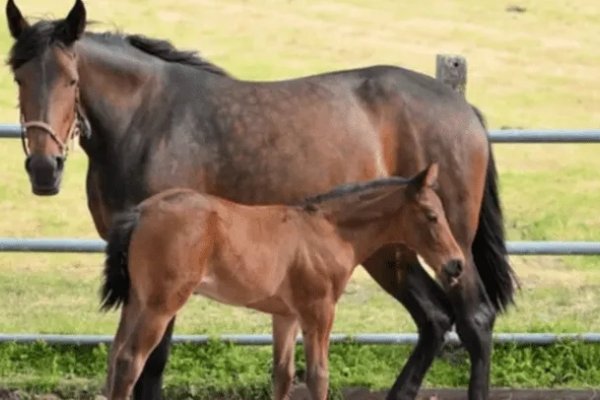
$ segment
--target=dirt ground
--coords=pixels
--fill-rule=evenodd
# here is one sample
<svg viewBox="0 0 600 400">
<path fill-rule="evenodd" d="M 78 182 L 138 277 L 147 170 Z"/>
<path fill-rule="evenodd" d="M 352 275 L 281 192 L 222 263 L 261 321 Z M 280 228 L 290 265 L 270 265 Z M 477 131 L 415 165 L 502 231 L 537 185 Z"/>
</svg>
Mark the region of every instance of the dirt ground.
<svg viewBox="0 0 600 400">
<path fill-rule="evenodd" d="M 541 390 L 519 389 L 495 389 L 491 391 L 490 400 L 600 400 L 600 388 L 596 389 L 584 390 Z M 421 391 L 417 400 L 461 400 L 466 399 L 466 393 L 464 389 L 427 389 Z M 385 392 L 371 392 L 365 389 L 357 388 L 345 389 L 345 400 L 385 400 Z M 309 395 L 305 387 L 300 386 L 295 389 L 293 394 L 291 400 L 311 400 Z M 0 400 L 21 400 L 22 398 L 18 393 L 4 390 L 0 390 Z M 52 395 L 40 395 L 35 397 L 35 400 L 64 400 Z M 98 396 L 97 400 L 104 399 L 104 398 Z"/>
<path fill-rule="evenodd" d="M 497 389 L 493 390 L 490 396 L 490 400 L 593 400 L 600 400 L 600 388 L 593 390 L 529 390 Z M 467 399 L 466 390 L 462 389 L 427 389 L 421 391 L 417 400 L 462 400 Z M 344 398 L 347 400 L 384 400 L 386 392 L 370 392 L 364 389 L 346 389 Z M 305 389 L 297 389 L 291 400 L 311 400 Z"/>
</svg>

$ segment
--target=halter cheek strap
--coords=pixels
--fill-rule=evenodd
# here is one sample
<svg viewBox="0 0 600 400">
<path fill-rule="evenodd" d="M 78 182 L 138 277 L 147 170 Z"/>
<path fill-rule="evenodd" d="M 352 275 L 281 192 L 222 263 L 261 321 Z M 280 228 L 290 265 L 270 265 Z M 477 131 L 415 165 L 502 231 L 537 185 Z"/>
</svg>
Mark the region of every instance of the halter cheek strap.
<svg viewBox="0 0 600 400">
<path fill-rule="evenodd" d="M 79 95 L 77 95 L 75 103 L 75 117 L 70 125 L 66 140 L 66 143 L 61 140 L 55 132 L 53 128 L 47 122 L 35 120 L 31 121 L 25 121 L 24 115 L 21 113 L 21 139 L 23 150 L 27 157 L 31 154 L 27 144 L 27 132 L 29 128 L 38 128 L 44 133 L 49 135 L 52 140 L 59 146 L 60 155 L 66 159 L 69 151 L 69 142 L 71 142 L 83 132 L 86 136 L 89 134 L 88 129 L 89 130 L 87 121 L 82 112 L 79 102 Z"/>
</svg>

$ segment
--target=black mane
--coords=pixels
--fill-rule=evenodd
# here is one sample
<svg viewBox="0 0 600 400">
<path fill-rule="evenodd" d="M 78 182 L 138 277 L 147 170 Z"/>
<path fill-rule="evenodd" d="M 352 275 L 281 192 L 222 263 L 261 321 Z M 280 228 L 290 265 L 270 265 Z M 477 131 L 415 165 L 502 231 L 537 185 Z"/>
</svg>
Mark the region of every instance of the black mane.
<svg viewBox="0 0 600 400">
<path fill-rule="evenodd" d="M 129 35 L 111 32 L 97 33 L 87 32 L 84 37 L 104 41 L 111 44 L 130 46 L 167 62 L 178 63 L 223 76 L 230 76 L 225 70 L 203 58 L 196 51 L 184 51 L 176 49 L 169 41 L 149 38 L 141 35 Z M 11 49 L 8 60 L 8 65 L 14 70 L 30 60 L 42 54 L 50 45 L 66 46 L 61 39 L 65 26 L 65 20 L 40 20 L 24 30 Z"/>
<path fill-rule="evenodd" d="M 124 37 L 127 42 L 134 47 L 146 53 L 155 56 L 165 61 L 188 65 L 196 68 L 223 76 L 230 76 L 227 72 L 220 67 L 203 58 L 195 51 L 184 51 L 176 49 L 171 43 L 165 40 L 154 39 L 139 35 L 128 35 Z"/>
<path fill-rule="evenodd" d="M 410 178 L 398 177 L 389 177 L 363 182 L 342 184 L 328 192 L 305 198 L 300 205 L 308 209 L 313 208 L 318 204 L 353 194 L 368 192 L 385 187 L 396 186 L 403 186 L 408 184 L 411 180 Z"/>
</svg>

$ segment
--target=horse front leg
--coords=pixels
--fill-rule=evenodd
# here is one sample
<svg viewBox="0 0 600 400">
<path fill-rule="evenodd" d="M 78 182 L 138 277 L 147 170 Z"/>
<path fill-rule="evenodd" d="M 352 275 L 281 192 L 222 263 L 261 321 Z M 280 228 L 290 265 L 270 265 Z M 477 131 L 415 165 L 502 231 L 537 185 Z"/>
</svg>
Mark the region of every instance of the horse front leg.
<svg viewBox="0 0 600 400">
<path fill-rule="evenodd" d="M 453 305 L 456 318 L 456 329 L 463 345 L 468 352 L 471 364 L 471 373 L 468 392 L 468 399 L 473 400 L 484 400 L 489 398 L 489 382 L 492 347 L 492 334 L 497 312 L 488 297 L 472 260 L 469 260 L 458 284 L 450 288 L 449 295 Z"/>
<path fill-rule="evenodd" d="M 94 167 L 90 160 L 86 178 L 86 189 L 88 208 L 92 217 L 94 225 L 100 237 L 105 240 L 108 240 L 110 225 L 112 216 L 103 200 L 100 184 L 99 172 Z"/>
<path fill-rule="evenodd" d="M 401 372 L 398 376 L 387 396 L 388 400 L 412 399 L 416 398 L 425 375 L 444 342 L 444 335 L 452 326 L 452 312 L 449 301 L 441 288 L 437 286 L 420 266 L 414 257 L 403 253 L 398 253 L 398 248 L 394 246 L 386 246 L 362 264 L 368 272 L 383 289 L 403 304 L 411 315 L 417 326 L 419 334 L 418 342 Z"/>
</svg>

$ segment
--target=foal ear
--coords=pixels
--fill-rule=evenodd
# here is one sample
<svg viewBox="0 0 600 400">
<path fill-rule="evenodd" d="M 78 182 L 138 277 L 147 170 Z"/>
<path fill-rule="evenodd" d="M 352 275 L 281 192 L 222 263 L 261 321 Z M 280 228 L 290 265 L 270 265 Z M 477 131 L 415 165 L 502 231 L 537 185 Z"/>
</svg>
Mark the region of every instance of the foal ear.
<svg viewBox="0 0 600 400">
<path fill-rule="evenodd" d="M 425 186 L 432 188 L 436 186 L 438 177 L 439 168 L 437 163 L 433 163 L 429 165 L 429 166 L 426 170 L 427 172 L 425 178 Z"/>
<path fill-rule="evenodd" d="M 14 39 L 18 39 L 24 30 L 29 27 L 28 23 L 22 15 L 19 9 L 14 2 L 14 0 L 8 0 L 6 6 L 6 13 L 9 30 L 11 34 Z"/>
<path fill-rule="evenodd" d="M 86 23 L 86 10 L 82 0 L 77 0 L 66 18 L 63 22 L 63 31 L 59 33 L 61 41 L 67 45 L 71 44 L 80 38 L 85 29 Z"/>
<path fill-rule="evenodd" d="M 408 185 L 408 192 L 411 194 L 418 194 L 423 188 L 427 187 L 432 188 L 436 187 L 437 183 L 438 174 L 439 168 L 437 163 L 432 163 L 425 169 L 414 176 L 410 181 Z"/>
</svg>

